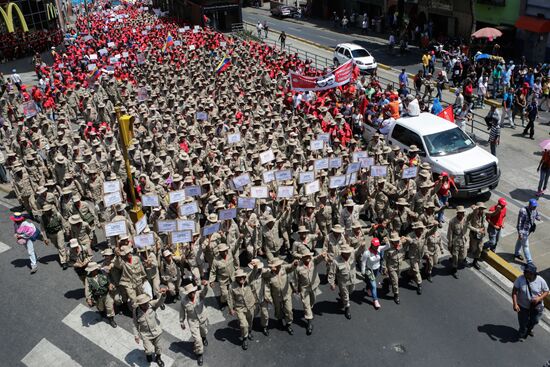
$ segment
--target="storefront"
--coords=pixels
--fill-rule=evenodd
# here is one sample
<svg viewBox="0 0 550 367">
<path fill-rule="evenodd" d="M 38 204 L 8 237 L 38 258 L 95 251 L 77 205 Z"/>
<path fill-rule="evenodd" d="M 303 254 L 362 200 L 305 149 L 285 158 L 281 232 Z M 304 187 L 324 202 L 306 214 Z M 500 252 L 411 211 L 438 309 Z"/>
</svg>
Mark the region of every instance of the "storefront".
<svg viewBox="0 0 550 367">
<path fill-rule="evenodd" d="M 242 12 L 239 0 L 172 0 L 173 4 L 169 9 L 171 15 L 190 23 L 205 26 L 208 19 L 209 25 L 222 32 L 231 31 L 232 24 L 237 23 L 242 23 Z"/>
</svg>

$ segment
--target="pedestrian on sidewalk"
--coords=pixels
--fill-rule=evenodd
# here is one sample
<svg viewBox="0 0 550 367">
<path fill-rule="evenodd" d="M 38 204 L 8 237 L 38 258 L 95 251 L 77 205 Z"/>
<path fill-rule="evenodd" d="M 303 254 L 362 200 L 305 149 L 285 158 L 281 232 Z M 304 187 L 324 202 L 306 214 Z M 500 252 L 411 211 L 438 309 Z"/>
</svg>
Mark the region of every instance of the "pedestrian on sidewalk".
<svg viewBox="0 0 550 367">
<path fill-rule="evenodd" d="M 500 121 L 497 119 L 493 119 L 493 123 L 491 125 L 489 133 L 489 141 L 491 153 L 492 155 L 496 156 L 496 151 L 497 147 L 500 143 L 500 131 L 501 133 Z M 495 111 L 499 111 L 497 110 L 495 109 Z"/>
<path fill-rule="evenodd" d="M 545 149 L 542 156 L 536 171 L 540 173 L 540 177 L 538 186 L 538 190 L 536 195 L 539 196 L 543 195 L 547 187 L 548 182 L 550 175 L 550 150 Z"/>
<path fill-rule="evenodd" d="M 363 16 L 362 27 L 362 34 L 365 35 L 367 34 L 368 30 L 368 18 L 366 12 Z"/>
<path fill-rule="evenodd" d="M 268 38 L 268 34 L 269 28 L 267 23 L 268 22 L 264 20 L 262 27 L 264 32 L 264 35 L 266 39 Z"/>
<path fill-rule="evenodd" d="M 522 127 L 525 127 L 525 108 L 527 104 L 526 98 L 525 94 L 520 91 L 522 90 L 519 90 L 516 95 L 516 98 L 514 98 L 513 110 L 512 115 L 512 121 L 515 125 L 515 118 L 518 114 L 520 116 L 521 120 Z"/>
<path fill-rule="evenodd" d="M 510 127 L 514 128 L 515 130 L 515 125 L 513 120 L 512 119 L 511 109 L 514 104 L 514 88 L 510 88 L 509 90 L 504 93 L 502 105 L 501 123 L 501 127 L 505 125 L 505 120 L 508 120 Z"/>
<path fill-rule="evenodd" d="M 504 223 L 507 211 L 506 207 L 507 203 L 505 198 L 499 198 L 497 204 L 489 208 L 489 210 L 486 215 L 487 220 L 488 224 L 487 232 L 489 237 L 487 242 L 483 246 L 491 251 L 495 252 L 500 236 L 501 229 L 504 227 Z"/>
<path fill-rule="evenodd" d="M 405 67 L 403 68 L 400 73 L 398 78 L 399 80 L 400 85 L 403 84 L 404 84 L 405 87 L 408 87 L 408 78 Z"/>
<path fill-rule="evenodd" d="M 534 336 L 533 329 L 539 322 L 544 312 L 544 298 L 548 296 L 549 290 L 547 283 L 541 276 L 537 274 L 537 268 L 533 263 L 529 263 L 524 267 L 523 272 L 515 281 L 512 293 L 513 307 L 514 311 L 518 313 L 518 319 L 519 327 L 518 334 L 519 338 L 524 339 L 528 336 Z"/>
<path fill-rule="evenodd" d="M 484 104 L 485 98 L 487 94 L 488 83 L 488 79 L 486 74 L 483 74 L 483 75 L 479 77 L 477 84 L 477 98 L 475 106 L 477 105 L 477 107 L 484 108 Z"/>
<path fill-rule="evenodd" d="M 14 229 L 15 233 L 14 235 L 16 239 L 18 244 L 25 246 L 29 257 L 31 268 L 31 274 L 36 273 L 37 269 L 37 258 L 34 250 L 34 246 L 33 241 L 38 240 L 39 232 L 35 226 L 23 216 L 23 214 L 19 212 L 15 212 L 10 218 L 11 221 L 14 222 Z"/>
<path fill-rule="evenodd" d="M 423 72 L 424 75 L 428 73 L 429 67 L 429 65 L 431 57 L 428 51 L 425 51 L 421 59 L 422 60 Z"/>
<path fill-rule="evenodd" d="M 259 39 L 263 38 L 262 37 L 262 31 L 263 27 L 262 23 L 258 20 L 257 24 L 256 25 L 257 34 Z"/>
<path fill-rule="evenodd" d="M 282 31 L 279 36 L 278 41 L 280 42 L 282 50 L 283 49 L 285 48 L 286 36 L 287 38 L 285 31 Z"/>
<path fill-rule="evenodd" d="M 529 121 L 527 125 L 522 133 L 522 135 L 527 135 L 528 132 L 529 134 L 530 139 L 534 139 L 534 123 L 536 119 L 538 116 L 538 106 L 535 95 L 533 97 L 531 102 L 529 105 L 526 110 L 526 113 Z"/>
<path fill-rule="evenodd" d="M 532 263 L 532 259 L 529 247 L 529 235 L 535 232 L 536 228 L 536 221 L 541 219 L 537 210 L 538 202 L 536 199 L 530 199 L 527 206 L 523 207 L 518 214 L 517 226 L 518 238 L 516 242 L 514 256 L 516 260 L 522 261 L 524 260 L 523 256 L 518 253 L 523 247 L 523 250 L 527 263 Z"/>
</svg>

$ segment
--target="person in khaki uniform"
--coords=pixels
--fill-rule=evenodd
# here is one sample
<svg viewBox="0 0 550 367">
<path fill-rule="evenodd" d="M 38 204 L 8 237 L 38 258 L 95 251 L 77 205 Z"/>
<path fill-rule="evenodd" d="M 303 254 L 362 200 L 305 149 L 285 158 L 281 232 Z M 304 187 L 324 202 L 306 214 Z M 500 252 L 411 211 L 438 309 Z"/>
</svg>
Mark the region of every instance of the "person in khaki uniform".
<svg viewBox="0 0 550 367">
<path fill-rule="evenodd" d="M 207 333 L 208 320 L 206 315 L 204 302 L 208 289 L 206 280 L 202 280 L 202 288 L 197 295 L 198 287 L 191 283 L 185 286 L 183 290 L 184 296 L 181 301 L 180 315 L 179 318 L 181 328 L 186 329 L 185 322 L 187 320 L 194 345 L 193 350 L 197 358 L 197 362 L 199 366 L 203 365 L 203 359 L 204 347 L 209 345 L 206 337 Z"/>
<path fill-rule="evenodd" d="M 289 275 L 298 266 L 298 260 L 291 264 L 284 264 L 283 259 L 275 258 L 268 263 L 269 268 L 262 271 L 261 275 L 266 287 L 265 302 L 273 304 L 274 308 L 275 317 L 281 321 L 282 325 L 291 336 L 294 332 L 291 326 L 293 321 L 292 302 L 292 289 Z M 261 323 L 265 335 L 269 335 L 268 328 L 268 314 L 261 312 Z"/>
<path fill-rule="evenodd" d="M 157 257 L 153 250 L 146 248 L 139 248 L 138 251 L 139 255 L 147 276 L 147 280 L 150 284 L 153 292 L 153 297 L 157 299 L 160 297 L 160 279 L 158 262 Z"/>
<path fill-rule="evenodd" d="M 347 319 L 351 319 L 350 305 L 350 295 L 355 289 L 356 274 L 355 265 L 356 251 L 351 247 L 346 244 L 340 248 L 340 255 L 335 257 L 330 264 L 328 275 L 328 282 L 330 285 L 331 290 L 335 290 L 338 285 L 339 290 L 340 300 L 340 305 L 344 311 L 345 316 Z M 364 247 L 360 247 L 359 250 L 363 251 Z"/>
<path fill-rule="evenodd" d="M 139 257 L 132 254 L 132 248 L 129 246 L 120 246 L 115 249 L 116 257 L 114 263 L 114 267 L 121 270 L 121 277 L 119 283 L 124 290 L 128 298 L 128 302 L 131 306 L 135 304 L 137 296 L 143 293 L 143 282 L 147 275 Z"/>
<path fill-rule="evenodd" d="M 422 278 L 420 269 L 420 265 L 425 253 L 425 246 L 426 242 L 425 235 L 425 226 L 420 222 L 413 222 L 412 227 L 413 233 L 406 237 L 404 237 L 404 244 L 409 255 L 409 261 L 410 265 L 409 274 L 411 275 L 417 286 L 417 294 L 422 295 Z"/>
<path fill-rule="evenodd" d="M 168 294 L 178 300 L 180 299 L 179 293 L 179 289 L 181 284 L 181 274 L 180 267 L 173 258 L 173 253 L 169 250 L 164 250 L 162 254 L 163 256 L 161 260 L 160 269 L 160 277 L 162 284 L 166 285 L 168 289 L 167 292 Z"/>
<path fill-rule="evenodd" d="M 469 250 L 473 259 L 473 266 L 479 271 L 480 267 L 478 262 L 481 256 L 483 248 L 483 238 L 485 237 L 487 224 L 485 214 L 486 206 L 481 202 L 477 202 L 474 207 L 472 212 L 468 215 L 466 220 L 469 232 Z"/>
<path fill-rule="evenodd" d="M 76 238 L 72 238 L 69 242 L 70 243 L 69 262 L 78 276 L 80 280 L 84 283 L 85 281 L 86 273 L 85 269 L 87 265 L 92 259 L 92 258 L 79 242 Z"/>
<path fill-rule="evenodd" d="M 319 226 L 319 229 L 322 235 L 322 239 L 328 236 L 330 229 L 332 225 L 332 219 L 333 215 L 332 211 L 332 207 L 327 201 L 327 192 L 320 192 L 318 197 L 319 201 L 318 205 L 318 209 L 315 213 L 316 218 Z"/>
<path fill-rule="evenodd" d="M 314 257 L 315 254 L 307 249 L 304 249 L 301 254 L 301 262 L 296 269 L 296 280 L 297 290 L 300 295 L 304 309 L 304 316 L 307 322 L 306 333 L 307 335 L 311 335 L 313 330 L 313 326 L 312 322 L 313 318 L 313 314 L 312 309 L 316 301 L 316 296 L 315 294 L 320 284 L 320 280 L 318 272 L 318 265 L 327 260 L 327 255 L 324 253 Z"/>
<path fill-rule="evenodd" d="M 348 244 L 344 235 L 345 228 L 338 224 L 337 224 L 332 227 L 331 233 L 326 237 L 323 247 L 323 252 L 327 253 L 330 259 L 337 257 L 340 253 L 340 248 Z"/>
<path fill-rule="evenodd" d="M 238 260 L 232 256 L 232 255 L 229 251 L 229 245 L 223 243 L 218 246 L 218 255 L 214 260 L 210 269 L 209 279 L 211 288 L 216 280 L 220 288 L 220 303 L 223 307 L 227 304 L 229 288 L 231 284 L 235 270 L 238 266 Z"/>
<path fill-rule="evenodd" d="M 389 235 L 390 248 L 384 251 L 384 259 L 382 272 L 388 275 L 390 284 L 392 288 L 392 292 L 394 296 L 394 301 L 396 304 L 400 304 L 399 291 L 399 280 L 401 265 L 404 258 L 404 253 L 401 239 L 398 233 L 394 231 Z"/>
<path fill-rule="evenodd" d="M 43 214 L 41 218 L 41 224 L 42 230 L 45 235 L 44 243 L 48 245 L 51 243 L 57 248 L 59 257 L 60 264 L 65 271 L 68 267 L 67 261 L 68 259 L 67 250 L 65 244 L 64 229 L 66 225 L 65 221 L 58 211 L 54 211 L 54 207 L 50 204 L 46 204 L 43 208 Z"/>
<path fill-rule="evenodd" d="M 164 363 L 161 358 L 160 338 L 162 333 L 162 329 L 156 313 L 156 310 L 164 303 L 165 297 L 165 289 L 161 289 L 161 296 L 158 300 L 153 300 L 146 294 L 140 294 L 135 299 L 135 306 L 133 310 L 133 319 L 135 340 L 138 345 L 142 339 L 147 361 L 151 363 L 154 359 L 159 367 L 164 367 Z M 152 357 L 156 354 L 156 358 Z"/>
<path fill-rule="evenodd" d="M 456 280 L 458 277 L 458 266 L 463 264 L 465 262 L 467 253 L 467 248 L 466 235 L 468 227 L 465 218 L 465 210 L 463 206 L 457 206 L 456 211 L 457 209 L 456 215 L 449 223 L 447 235 L 449 250 L 452 256 L 452 266 L 451 273 Z"/>
<path fill-rule="evenodd" d="M 34 193 L 34 189 L 30 179 L 28 175 L 24 171 L 23 167 L 18 166 L 13 169 L 14 176 L 12 180 L 12 187 L 18 200 L 24 207 L 27 212 L 32 215 L 32 208 L 31 201 L 33 201 Z"/>
<path fill-rule="evenodd" d="M 241 332 L 242 350 L 248 350 L 248 340 L 253 340 L 252 331 L 252 327 L 255 310 L 258 302 L 256 294 L 249 283 L 249 277 L 243 269 L 238 269 L 235 273 L 235 280 L 231 285 L 229 292 L 228 303 L 229 311 L 232 316 L 236 315 L 240 326 Z"/>
<path fill-rule="evenodd" d="M 279 255 L 279 253 L 283 245 L 283 239 L 280 235 L 281 223 L 286 220 L 290 213 L 290 209 L 287 207 L 282 209 L 281 215 L 276 219 L 272 215 L 268 215 L 265 221 L 265 225 L 263 227 L 263 234 L 262 238 L 263 244 L 262 248 L 268 260 L 271 260 Z"/>
<path fill-rule="evenodd" d="M 435 218 L 431 218 L 433 219 L 426 225 L 427 229 L 426 236 L 426 240 L 425 257 L 427 261 L 426 264 L 426 276 L 428 281 L 432 282 L 432 275 L 434 266 L 439 263 L 439 258 L 443 253 L 443 245 L 442 238 L 438 230 L 439 222 Z"/>
<path fill-rule="evenodd" d="M 84 222 L 78 214 L 75 214 L 70 217 L 68 221 L 70 225 L 69 230 L 69 237 L 78 239 L 78 242 L 83 246 L 90 256 L 94 255 L 91 246 L 92 246 L 93 230 L 88 224 Z"/>
<path fill-rule="evenodd" d="M 115 313 L 114 308 L 114 301 L 108 294 L 111 288 L 114 287 L 109 281 L 108 276 L 99 271 L 101 267 L 95 262 L 89 262 L 85 269 L 87 273 L 84 286 L 86 302 L 91 308 L 95 305 L 102 316 L 108 319 L 109 323 L 113 328 L 117 327 L 114 317 Z"/>
</svg>

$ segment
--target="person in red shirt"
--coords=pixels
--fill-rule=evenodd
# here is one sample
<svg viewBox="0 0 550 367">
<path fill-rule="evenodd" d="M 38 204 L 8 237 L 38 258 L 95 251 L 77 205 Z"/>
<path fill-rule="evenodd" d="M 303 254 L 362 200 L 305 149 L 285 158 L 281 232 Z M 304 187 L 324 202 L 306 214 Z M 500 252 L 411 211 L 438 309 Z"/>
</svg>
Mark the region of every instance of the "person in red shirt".
<svg viewBox="0 0 550 367">
<path fill-rule="evenodd" d="M 453 179 L 449 176 L 447 172 L 443 171 L 436 182 L 435 181 L 435 186 L 434 191 L 436 192 L 440 205 L 442 208 L 447 206 L 449 198 L 451 197 L 451 189 L 457 191 L 457 188 L 455 184 Z M 444 223 L 444 210 L 440 210 L 438 214 L 438 218 L 439 223 Z"/>
<path fill-rule="evenodd" d="M 497 204 L 491 207 L 486 215 L 488 223 L 488 233 L 489 239 L 484 245 L 484 247 L 494 252 L 498 243 L 500 236 L 500 231 L 504 226 L 504 222 L 506 215 L 507 210 L 506 207 L 507 203 L 505 198 L 500 198 Z"/>
</svg>

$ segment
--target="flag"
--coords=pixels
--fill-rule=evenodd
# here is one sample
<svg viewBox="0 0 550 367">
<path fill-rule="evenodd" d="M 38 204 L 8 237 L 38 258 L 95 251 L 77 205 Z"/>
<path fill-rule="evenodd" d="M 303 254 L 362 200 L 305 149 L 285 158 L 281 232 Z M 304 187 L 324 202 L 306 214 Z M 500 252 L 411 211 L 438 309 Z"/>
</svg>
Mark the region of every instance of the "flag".
<svg viewBox="0 0 550 367">
<path fill-rule="evenodd" d="M 231 58 L 224 54 L 224 56 L 221 61 L 216 68 L 216 73 L 219 74 L 228 68 L 231 64 Z"/>
<path fill-rule="evenodd" d="M 167 48 L 168 49 L 172 47 L 174 43 L 173 38 L 171 35 L 171 33 L 168 33 L 168 35 L 163 46 L 162 51 L 163 52 L 165 52 Z"/>
<path fill-rule="evenodd" d="M 437 116 L 441 117 L 453 123 L 455 123 L 453 108 L 452 104 L 451 106 L 450 104 L 449 106 L 440 112 Z"/>
<path fill-rule="evenodd" d="M 91 80 L 95 80 L 98 79 L 101 73 L 101 70 L 96 66 L 88 75 L 88 76 Z"/>
</svg>

